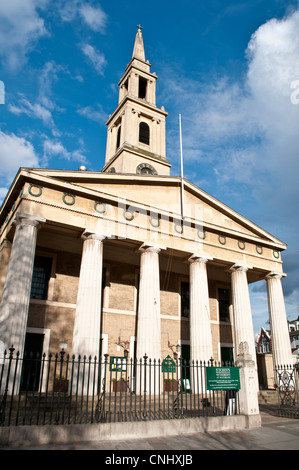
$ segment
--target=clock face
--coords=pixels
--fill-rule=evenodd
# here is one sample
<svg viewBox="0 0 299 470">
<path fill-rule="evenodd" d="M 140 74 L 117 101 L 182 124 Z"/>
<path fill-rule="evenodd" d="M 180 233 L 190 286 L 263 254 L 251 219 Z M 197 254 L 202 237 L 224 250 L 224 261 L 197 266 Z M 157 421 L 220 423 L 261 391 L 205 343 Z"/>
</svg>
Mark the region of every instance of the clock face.
<svg viewBox="0 0 299 470">
<path fill-rule="evenodd" d="M 157 175 L 157 172 L 154 167 L 147 163 L 142 163 L 138 165 L 136 171 L 137 174 Z"/>
</svg>

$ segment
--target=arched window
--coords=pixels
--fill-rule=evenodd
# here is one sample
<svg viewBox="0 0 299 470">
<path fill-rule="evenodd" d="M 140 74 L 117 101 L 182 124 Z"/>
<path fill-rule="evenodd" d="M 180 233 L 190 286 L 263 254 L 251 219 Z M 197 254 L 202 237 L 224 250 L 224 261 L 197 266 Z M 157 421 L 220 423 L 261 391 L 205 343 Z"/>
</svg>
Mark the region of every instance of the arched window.
<svg viewBox="0 0 299 470">
<path fill-rule="evenodd" d="M 141 122 L 139 126 L 139 142 L 149 145 L 150 141 L 150 130 L 148 124 L 144 123 L 146 122 Z"/>
<path fill-rule="evenodd" d="M 117 136 L 116 149 L 118 149 L 120 145 L 121 130 L 121 126 L 119 126 L 117 132 Z"/>
</svg>

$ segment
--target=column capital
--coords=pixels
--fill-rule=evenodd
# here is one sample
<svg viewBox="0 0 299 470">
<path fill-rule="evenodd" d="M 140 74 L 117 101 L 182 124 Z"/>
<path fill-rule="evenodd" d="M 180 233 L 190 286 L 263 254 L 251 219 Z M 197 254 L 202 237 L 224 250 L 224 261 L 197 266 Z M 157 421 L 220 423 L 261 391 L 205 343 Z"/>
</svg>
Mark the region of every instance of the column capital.
<svg viewBox="0 0 299 470">
<path fill-rule="evenodd" d="M 17 213 L 14 220 L 13 221 L 12 225 L 16 226 L 21 225 L 30 225 L 39 228 L 46 222 L 46 219 L 44 218 L 28 214 Z"/>
<path fill-rule="evenodd" d="M 143 253 L 145 252 L 149 252 L 158 253 L 162 250 L 166 250 L 166 246 L 155 245 L 146 242 L 142 244 L 138 250 L 139 251 Z"/>
<path fill-rule="evenodd" d="M 273 279 L 283 279 L 281 278 L 288 276 L 285 273 L 277 272 L 272 271 L 268 273 L 265 277 L 266 280 Z"/>
<path fill-rule="evenodd" d="M 188 262 L 192 263 L 196 262 L 205 264 L 209 261 L 213 260 L 213 257 L 205 253 L 199 254 L 194 253 L 188 258 Z"/>
<path fill-rule="evenodd" d="M 81 236 L 84 240 L 90 239 L 102 241 L 106 238 L 109 238 L 109 235 L 97 232 L 96 232 L 86 229 Z"/>
<path fill-rule="evenodd" d="M 231 266 L 228 270 L 228 272 L 247 272 L 248 270 L 254 268 L 251 266 L 240 263 L 235 263 L 235 264 Z"/>
</svg>

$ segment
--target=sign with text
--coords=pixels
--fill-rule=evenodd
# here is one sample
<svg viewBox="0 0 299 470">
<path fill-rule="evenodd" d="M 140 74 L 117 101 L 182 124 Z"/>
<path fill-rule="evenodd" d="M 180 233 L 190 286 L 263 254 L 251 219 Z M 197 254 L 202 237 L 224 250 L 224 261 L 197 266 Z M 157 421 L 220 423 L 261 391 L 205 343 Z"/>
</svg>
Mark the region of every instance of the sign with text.
<svg viewBox="0 0 299 470">
<path fill-rule="evenodd" d="M 127 359 L 124 357 L 110 357 L 110 371 L 126 371 Z"/>
<path fill-rule="evenodd" d="M 240 381 L 239 368 L 235 367 L 206 367 L 207 390 L 215 391 L 216 390 L 240 390 Z"/>
<path fill-rule="evenodd" d="M 162 365 L 162 372 L 165 373 L 175 373 L 176 371 L 176 364 L 174 360 L 172 359 L 170 355 L 169 355 L 163 360 Z"/>
</svg>

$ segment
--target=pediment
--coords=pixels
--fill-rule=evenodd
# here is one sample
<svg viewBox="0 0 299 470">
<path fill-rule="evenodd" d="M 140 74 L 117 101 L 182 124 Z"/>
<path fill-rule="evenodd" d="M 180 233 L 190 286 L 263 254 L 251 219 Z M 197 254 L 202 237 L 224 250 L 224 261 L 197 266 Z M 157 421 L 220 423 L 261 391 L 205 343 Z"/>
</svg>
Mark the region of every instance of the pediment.
<svg viewBox="0 0 299 470">
<path fill-rule="evenodd" d="M 102 200 L 115 202 L 120 199 L 125 200 L 127 204 L 136 207 L 144 207 L 148 210 L 162 214 L 170 213 L 174 218 L 181 219 L 181 181 L 179 177 L 158 176 L 145 177 L 140 175 L 112 174 L 85 171 L 42 170 L 44 169 L 30 170 L 22 169 L 19 176 L 24 178 L 35 179 L 41 184 L 53 186 L 62 187 L 69 193 L 73 192 L 82 193 L 86 197 Z M 220 233 L 240 239 L 246 239 L 270 245 L 279 249 L 286 249 L 285 244 L 275 237 L 196 186 L 184 179 L 184 207 L 186 219 L 196 223 L 205 229 L 216 233 Z"/>
</svg>

